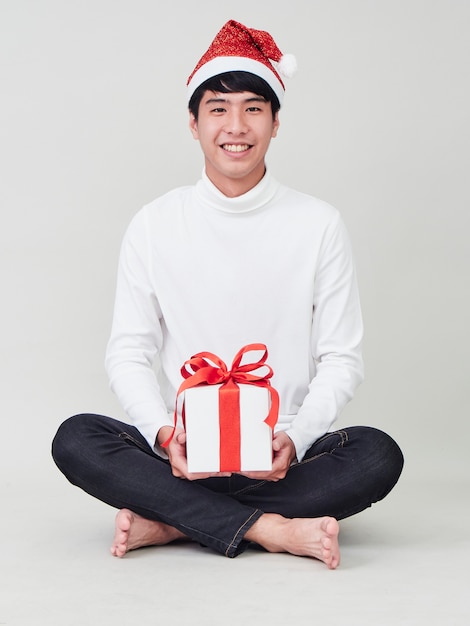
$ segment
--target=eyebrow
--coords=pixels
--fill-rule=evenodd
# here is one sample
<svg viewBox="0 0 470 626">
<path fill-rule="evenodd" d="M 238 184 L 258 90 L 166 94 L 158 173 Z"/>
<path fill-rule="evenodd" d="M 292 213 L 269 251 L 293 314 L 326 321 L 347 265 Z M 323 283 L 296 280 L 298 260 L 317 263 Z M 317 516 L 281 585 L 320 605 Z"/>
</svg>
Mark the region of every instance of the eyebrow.
<svg viewBox="0 0 470 626">
<path fill-rule="evenodd" d="M 203 105 L 210 105 L 216 103 L 224 103 L 229 102 L 229 100 L 225 98 L 219 97 L 217 98 L 211 98 L 205 101 Z M 243 103 L 247 103 L 256 102 L 266 103 L 267 101 L 266 99 L 261 96 L 252 96 L 254 97 L 250 97 L 243 100 Z"/>
</svg>

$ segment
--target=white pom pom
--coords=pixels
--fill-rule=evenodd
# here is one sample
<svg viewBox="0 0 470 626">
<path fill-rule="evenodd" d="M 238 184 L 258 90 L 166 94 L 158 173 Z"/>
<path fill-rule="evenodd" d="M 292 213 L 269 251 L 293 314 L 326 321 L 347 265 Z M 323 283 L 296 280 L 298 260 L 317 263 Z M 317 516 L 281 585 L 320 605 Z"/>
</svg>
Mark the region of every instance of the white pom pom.
<svg viewBox="0 0 470 626">
<path fill-rule="evenodd" d="M 284 76 L 288 78 L 292 78 L 296 74 L 297 70 L 297 62 L 296 57 L 292 54 L 284 54 L 281 58 L 277 65 L 278 71 Z"/>
</svg>

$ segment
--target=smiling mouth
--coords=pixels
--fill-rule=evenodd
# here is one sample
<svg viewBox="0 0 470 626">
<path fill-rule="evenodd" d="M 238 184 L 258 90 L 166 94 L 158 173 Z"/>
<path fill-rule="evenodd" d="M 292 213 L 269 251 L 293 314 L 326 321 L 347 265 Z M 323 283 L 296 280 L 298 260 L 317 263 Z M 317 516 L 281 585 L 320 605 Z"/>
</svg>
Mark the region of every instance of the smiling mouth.
<svg viewBox="0 0 470 626">
<path fill-rule="evenodd" d="M 250 149 L 252 146 L 248 144 L 224 144 L 221 146 L 225 151 L 232 152 L 244 152 Z"/>
</svg>

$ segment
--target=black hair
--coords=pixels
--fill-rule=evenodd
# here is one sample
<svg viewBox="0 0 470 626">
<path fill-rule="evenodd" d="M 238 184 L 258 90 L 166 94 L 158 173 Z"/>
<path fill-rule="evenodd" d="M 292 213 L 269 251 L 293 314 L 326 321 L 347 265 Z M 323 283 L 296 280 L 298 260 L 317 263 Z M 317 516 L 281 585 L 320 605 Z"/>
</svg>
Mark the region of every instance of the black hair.
<svg viewBox="0 0 470 626">
<path fill-rule="evenodd" d="M 209 91 L 217 93 L 230 93 L 251 92 L 261 97 L 271 104 L 273 119 L 280 108 L 280 103 L 278 98 L 273 90 L 265 80 L 256 75 L 249 72 L 241 71 L 232 71 L 219 74 L 206 80 L 195 90 L 190 99 L 188 107 L 193 116 L 197 121 L 200 102 L 205 92 Z"/>
</svg>

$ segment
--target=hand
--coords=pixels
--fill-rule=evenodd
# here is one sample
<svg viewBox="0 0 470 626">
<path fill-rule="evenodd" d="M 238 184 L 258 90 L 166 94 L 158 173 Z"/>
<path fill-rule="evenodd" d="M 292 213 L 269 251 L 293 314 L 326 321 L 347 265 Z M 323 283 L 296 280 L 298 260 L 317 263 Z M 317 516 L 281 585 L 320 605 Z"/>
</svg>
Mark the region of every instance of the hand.
<svg viewBox="0 0 470 626">
<path fill-rule="evenodd" d="M 290 466 L 296 455 L 295 447 L 289 436 L 284 431 L 278 431 L 273 438 L 273 458 L 272 469 L 268 471 L 239 472 L 243 475 L 249 478 L 260 480 L 265 480 L 277 482 L 285 477 Z"/>
<path fill-rule="evenodd" d="M 198 480 L 216 476 L 219 477 L 228 476 L 232 473 L 198 473 L 189 473 L 188 469 L 186 451 L 186 434 L 184 430 L 176 428 L 171 441 L 165 449 L 168 455 L 173 475 L 176 477 L 189 480 Z M 171 435 L 174 427 L 164 426 L 159 431 L 157 437 L 157 441 L 159 445 L 166 441 Z"/>
</svg>

